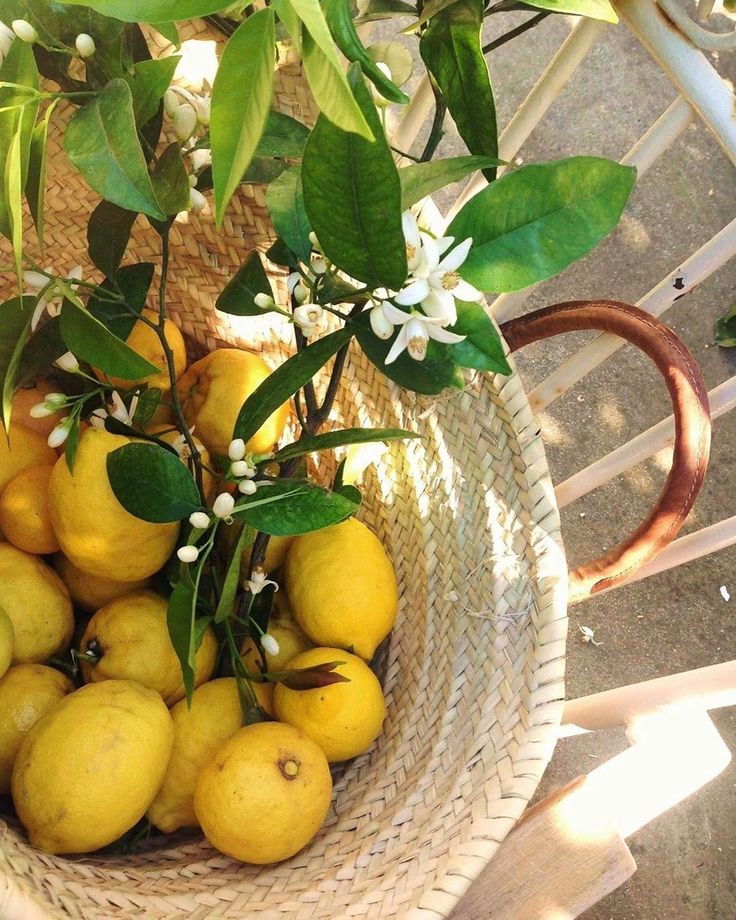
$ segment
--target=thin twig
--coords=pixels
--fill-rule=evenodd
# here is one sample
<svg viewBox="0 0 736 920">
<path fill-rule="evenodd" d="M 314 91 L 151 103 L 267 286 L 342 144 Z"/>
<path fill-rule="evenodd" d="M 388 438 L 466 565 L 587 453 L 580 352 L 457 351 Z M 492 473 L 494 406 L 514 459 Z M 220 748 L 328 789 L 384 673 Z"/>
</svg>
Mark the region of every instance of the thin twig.
<svg viewBox="0 0 736 920">
<path fill-rule="evenodd" d="M 542 11 L 520 25 L 487 44 L 481 49 L 484 55 L 498 48 L 534 27 L 548 16 L 550 12 Z"/>
<path fill-rule="evenodd" d="M 432 87 L 435 99 L 435 110 L 429 136 L 424 149 L 419 159 L 419 162 L 426 162 L 430 160 L 434 154 L 444 134 L 444 122 L 447 111 L 447 106 L 445 101 L 436 84 L 432 80 Z"/>
</svg>

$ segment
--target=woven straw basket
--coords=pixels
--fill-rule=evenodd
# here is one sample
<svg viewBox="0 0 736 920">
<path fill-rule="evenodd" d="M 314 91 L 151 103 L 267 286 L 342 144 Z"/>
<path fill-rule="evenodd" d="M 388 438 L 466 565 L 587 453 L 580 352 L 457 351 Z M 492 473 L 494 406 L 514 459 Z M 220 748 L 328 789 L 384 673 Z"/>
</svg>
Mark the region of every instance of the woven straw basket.
<svg viewBox="0 0 736 920">
<path fill-rule="evenodd" d="M 7 920 L 46 918 L 237 918 L 335 920 L 346 917 L 431 919 L 446 916 L 513 826 L 533 794 L 553 749 L 562 706 L 566 622 L 566 568 L 558 532 L 558 515 L 537 426 L 518 378 L 478 375 L 463 392 L 431 399 L 403 392 L 374 369 L 357 349 L 351 356 L 333 420 L 334 424 L 403 427 L 422 432 L 421 440 L 392 445 L 366 479 L 362 519 L 377 532 L 393 559 L 401 589 L 397 627 L 380 651 L 376 664 L 387 696 L 388 715 L 381 738 L 369 753 L 350 762 L 336 778 L 333 805 L 327 823 L 310 846 L 288 862 L 266 868 L 241 865 L 218 854 L 196 833 L 152 838 L 128 856 L 57 858 L 31 848 L 18 826 L 9 819 L 0 839 L 0 915 Z M 212 301 L 252 245 L 267 245 L 270 231 L 261 188 L 244 186 L 219 234 L 206 214 L 172 231 L 171 312 L 197 351 L 234 343 L 256 349 L 274 366 L 291 350 L 292 330 L 280 320 L 226 318 L 215 312 Z M 49 149 L 47 241 L 45 260 L 61 271 L 86 260 L 85 225 L 96 199 L 66 163 L 56 134 Z M 282 109 L 307 120 L 314 112 L 296 63 L 287 60 L 279 72 L 277 98 Z M 159 239 L 139 221 L 130 250 L 132 259 L 159 261 Z"/>
</svg>

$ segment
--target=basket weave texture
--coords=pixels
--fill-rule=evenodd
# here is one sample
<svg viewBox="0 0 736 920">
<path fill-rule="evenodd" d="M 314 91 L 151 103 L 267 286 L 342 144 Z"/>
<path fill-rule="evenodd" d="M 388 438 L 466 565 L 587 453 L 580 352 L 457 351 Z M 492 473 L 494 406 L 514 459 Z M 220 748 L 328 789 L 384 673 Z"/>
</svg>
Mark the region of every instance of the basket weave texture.
<svg viewBox="0 0 736 920">
<path fill-rule="evenodd" d="M 333 807 L 325 826 L 310 846 L 288 862 L 268 867 L 247 867 L 219 855 L 196 833 L 154 838 L 126 857 L 66 859 L 33 850 L 15 823 L 0 824 L 0 915 L 6 920 L 146 918 L 156 920 L 253 917 L 262 920 L 335 920 L 343 918 L 434 920 L 446 916 L 523 812 L 551 756 L 562 707 L 566 629 L 566 567 L 559 536 L 558 514 L 537 425 L 518 377 L 479 375 L 462 391 L 431 399 L 400 391 L 355 350 L 330 424 L 399 427 L 420 431 L 421 440 L 393 444 L 367 478 L 362 519 L 377 532 L 395 564 L 401 597 L 397 625 L 376 660 L 387 698 L 388 715 L 381 738 L 369 753 L 349 763 L 336 780 Z M 209 215 L 195 217 L 173 231 L 169 309 L 198 352 L 231 343 L 254 349 L 275 366 L 291 352 L 292 330 L 279 316 L 270 321 L 225 317 L 215 312 L 213 301 L 249 248 L 266 246 L 272 238 L 261 186 L 242 186 L 219 233 Z M 65 161 L 58 132 L 50 141 L 48 159 L 46 257 L 58 271 L 87 261 L 84 228 L 96 199 Z M 309 122 L 315 111 L 297 64 L 287 54 L 278 74 L 276 95 L 280 109 Z M 158 261 L 160 240 L 140 219 L 129 252 L 135 260 Z M 192 23 L 189 36 L 211 39 L 203 23 Z"/>
</svg>

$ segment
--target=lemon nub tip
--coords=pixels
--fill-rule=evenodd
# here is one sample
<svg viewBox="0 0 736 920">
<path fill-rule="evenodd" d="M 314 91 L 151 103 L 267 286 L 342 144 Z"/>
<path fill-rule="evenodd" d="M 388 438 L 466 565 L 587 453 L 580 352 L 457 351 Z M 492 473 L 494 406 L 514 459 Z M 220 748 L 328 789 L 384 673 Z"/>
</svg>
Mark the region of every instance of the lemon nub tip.
<svg viewBox="0 0 736 920">
<path fill-rule="evenodd" d="M 286 780 L 294 780 L 298 775 L 300 766 L 299 762 L 292 758 L 279 760 L 278 766 L 280 771 Z"/>
</svg>

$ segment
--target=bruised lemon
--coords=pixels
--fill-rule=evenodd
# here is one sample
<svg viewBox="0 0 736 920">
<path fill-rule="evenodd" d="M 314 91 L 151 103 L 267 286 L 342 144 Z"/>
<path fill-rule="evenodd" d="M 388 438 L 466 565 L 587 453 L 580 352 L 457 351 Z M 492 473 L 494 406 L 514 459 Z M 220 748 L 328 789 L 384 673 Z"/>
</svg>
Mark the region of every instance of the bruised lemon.
<svg viewBox="0 0 736 920">
<path fill-rule="evenodd" d="M 52 554 L 60 548 L 51 523 L 49 508 L 49 481 L 53 467 L 53 463 L 26 468 L 17 474 L 6 486 L 0 498 L 0 527 L 6 538 L 17 547 L 29 553 L 42 554 Z"/>
<path fill-rule="evenodd" d="M 367 526 L 353 518 L 339 524 L 297 537 L 288 552 L 285 569 L 285 587 L 297 623 L 315 644 L 349 649 L 367 660 L 371 659 L 379 643 L 388 635 L 395 621 L 398 601 L 398 587 L 393 567 L 380 541 Z"/>
<path fill-rule="evenodd" d="M 114 599 L 148 587 L 150 579 L 142 579 L 136 582 L 123 582 L 91 575 L 74 566 L 63 554 L 57 553 L 53 560 L 54 567 L 69 591 L 73 603 L 82 610 L 88 613 L 93 613 Z"/>
<path fill-rule="evenodd" d="M 336 648 L 315 648 L 298 655 L 288 663 L 289 669 L 307 668 L 330 662 L 341 662 L 334 671 L 348 680 L 308 690 L 293 690 L 279 683 L 274 688 L 274 707 L 277 718 L 298 728 L 311 738 L 323 751 L 329 762 L 343 761 L 364 753 L 379 736 L 386 712 L 382 689 L 376 676 L 361 658 Z"/>
<path fill-rule="evenodd" d="M 85 683 L 113 679 L 131 679 L 158 692 L 169 706 L 185 696 L 180 663 L 170 639 L 167 624 L 167 602 L 153 591 L 140 591 L 117 598 L 97 611 L 87 625 L 80 643 L 80 651 L 92 660 L 81 659 L 80 664 Z M 213 631 L 208 627 L 205 631 L 195 658 L 195 687 L 207 680 L 213 671 L 217 655 L 217 643 Z"/>
<path fill-rule="evenodd" d="M 174 745 L 164 782 L 148 812 L 148 817 L 156 827 L 168 834 L 182 827 L 199 827 L 194 808 L 194 794 L 197 780 L 202 769 L 215 757 L 222 745 L 243 726 L 243 715 L 237 685 L 235 678 L 221 678 L 205 683 L 194 691 L 190 708 L 184 699 L 170 709 L 174 727 Z M 254 682 L 253 687 L 261 706 L 271 713 L 271 685 Z"/>
<path fill-rule="evenodd" d="M 195 814 L 209 842 L 224 854 L 245 863 L 264 864 L 278 862 L 291 857 L 309 843 L 324 822 L 330 807 L 332 784 L 328 763 L 320 748 L 304 734 L 291 726 L 272 722 L 261 722 L 244 727 L 223 744 L 216 755 L 202 770 L 196 785 L 194 801 Z"/>
<path fill-rule="evenodd" d="M 23 739 L 37 721 L 55 706 L 67 694 L 75 689 L 70 679 L 56 669 L 39 664 L 19 664 L 11 667 L 0 681 L 0 765 L 0 794 L 10 793 L 12 769 L 19 749 Z"/>
<path fill-rule="evenodd" d="M 196 431 L 211 453 L 226 456 L 238 415 L 244 402 L 271 373 L 271 369 L 261 358 L 249 352 L 231 348 L 222 348 L 214 351 L 192 364 L 181 378 L 178 387 L 187 424 L 191 427 L 196 426 Z M 246 445 L 247 451 L 258 454 L 268 452 L 281 436 L 289 416 L 289 406 L 287 401 L 268 418 Z"/>
<path fill-rule="evenodd" d="M 151 804 L 164 778 L 172 749 L 174 730 L 170 715 L 159 694 L 131 680 L 112 680 L 86 686 L 68 695 L 36 722 L 22 741 L 13 770 L 11 792 L 18 817 L 26 829 L 31 844 L 51 853 L 87 853 L 112 843 L 141 819 Z"/>
<path fill-rule="evenodd" d="M 107 375 L 95 367 L 94 372 L 100 381 L 109 381 L 114 388 L 130 388 L 134 386 L 147 384 L 161 390 L 165 393 L 170 390 L 171 384 L 166 357 L 160 340 L 156 332 L 144 322 L 137 319 L 125 342 L 130 348 L 154 366 L 158 367 L 159 371 L 135 380 L 130 380 Z M 186 347 L 182 334 L 174 322 L 167 318 L 164 325 L 164 335 L 173 355 L 176 378 L 184 372 L 186 365 Z M 158 323 L 158 313 L 149 309 L 144 309 L 142 315 L 150 321 Z"/>
<path fill-rule="evenodd" d="M 11 423 L 8 436 L 5 428 L 0 422 L 0 494 L 8 484 L 19 472 L 29 467 L 44 464 L 53 464 L 57 458 L 56 451 L 49 447 L 44 436 L 39 432 L 26 427 L 21 424 Z"/>
<path fill-rule="evenodd" d="M 74 624 L 72 604 L 66 587 L 56 573 L 38 557 L 24 552 L 9 543 L 1 543 L 0 548 L 0 604 L 12 622 L 14 632 L 13 659 L 14 663 L 41 662 L 67 648 L 71 640 Z"/>
<path fill-rule="evenodd" d="M 112 434 L 104 430 L 91 428 L 81 435 L 73 471 L 71 472 L 64 456 L 58 460 L 50 477 L 49 502 L 51 521 L 62 552 L 77 568 L 93 576 L 118 581 L 139 581 L 157 572 L 164 564 L 175 547 L 179 529 L 179 523 L 150 523 L 137 518 L 124 509 L 115 496 L 108 478 L 106 466 L 108 454 L 131 442 L 127 437 Z"/>
</svg>

